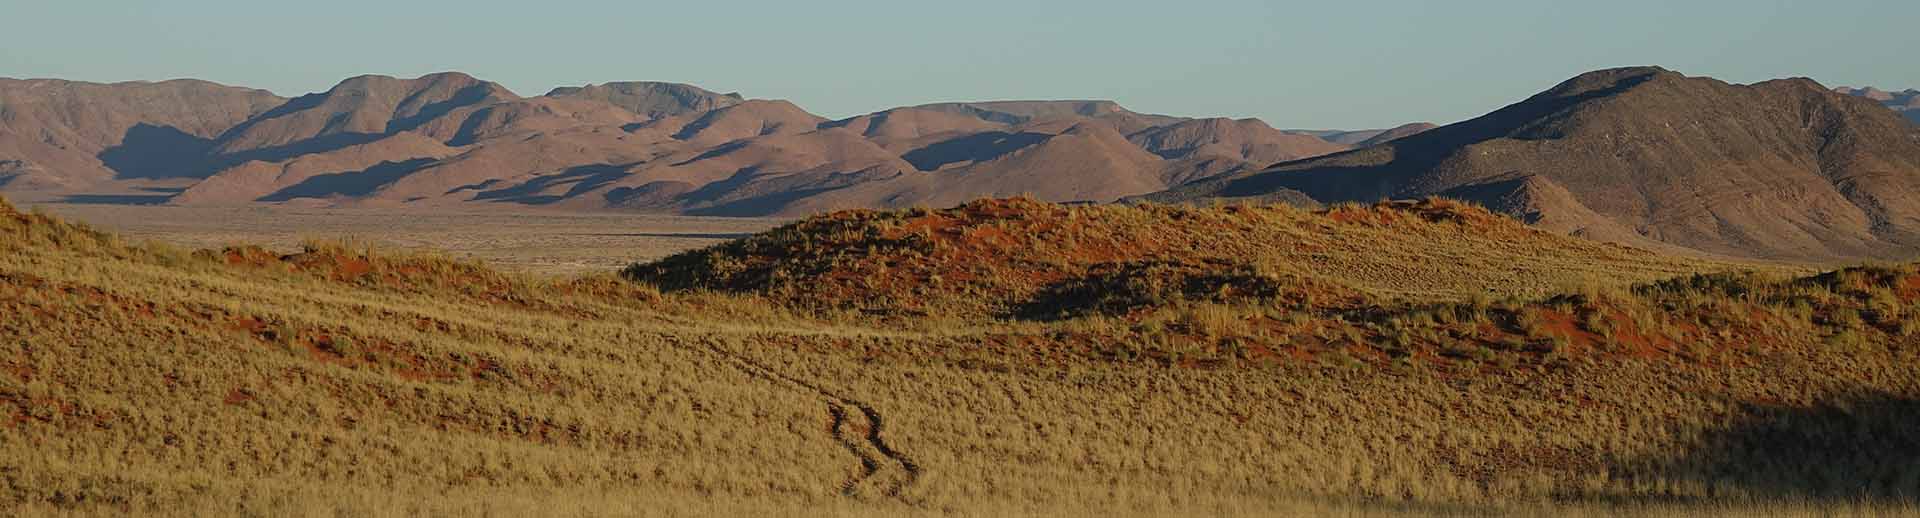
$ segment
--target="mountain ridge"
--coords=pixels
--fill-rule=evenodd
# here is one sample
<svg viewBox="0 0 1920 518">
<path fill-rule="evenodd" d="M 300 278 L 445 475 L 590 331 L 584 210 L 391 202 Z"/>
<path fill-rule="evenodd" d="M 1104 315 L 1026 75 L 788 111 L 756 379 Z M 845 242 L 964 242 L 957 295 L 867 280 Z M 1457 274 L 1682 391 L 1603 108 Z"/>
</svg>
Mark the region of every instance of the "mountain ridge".
<svg viewBox="0 0 1920 518">
<path fill-rule="evenodd" d="M 461 72 L 440 72 L 410 79 L 370 74 L 348 78 L 326 90 L 289 99 L 255 90 L 192 80 L 98 84 L 45 80 L 0 80 L 0 190 L 69 193 L 159 185 L 179 194 L 151 196 L 179 205 L 293 204 L 307 206 L 439 207 L 469 205 L 744 216 L 796 216 L 825 210 L 950 205 L 982 197 L 1025 195 L 1054 202 L 1261 200 L 1309 206 L 1427 196 L 1461 197 L 1516 215 L 1544 228 L 1646 247 L 1677 247 L 1711 254 L 1791 259 L 1895 257 L 1920 248 L 1920 166 L 1914 129 L 1897 114 L 1916 93 L 1825 87 L 1803 77 L 1738 85 L 1648 66 L 1587 72 L 1485 116 L 1441 127 L 1425 123 L 1357 132 L 1281 130 L 1259 119 L 1195 118 L 1139 113 L 1107 99 L 929 102 L 830 121 L 788 101 L 722 94 L 684 83 L 633 81 L 561 87 L 531 98 Z"/>
<path fill-rule="evenodd" d="M 269 92 L 191 79 L 105 83 L 51 79 L 0 79 L 0 163 L 0 188 L 75 188 L 116 177 L 141 179 L 173 177 L 185 173 L 152 164 L 156 161 L 192 161 L 209 148 L 220 133 L 287 100 Z"/>
<path fill-rule="evenodd" d="M 789 101 L 718 93 L 685 83 L 630 81 L 558 87 L 541 96 L 523 97 L 500 85 L 458 72 L 441 72 L 410 78 L 368 74 L 346 78 L 327 90 L 290 98 L 272 97 L 242 114 L 204 128 L 175 154 L 152 162 L 177 180 L 166 202 L 183 205 L 270 203 L 328 206 L 444 206 L 475 203 L 570 209 L 792 216 L 823 208 L 892 207 L 964 201 L 983 196 L 1031 194 L 1055 201 L 1107 201 L 1170 187 L 1187 180 L 1347 149 L 1341 145 L 1276 130 L 1256 120 L 1232 122 L 1139 113 L 1107 100 L 945 102 L 893 108 L 838 120 L 820 117 Z M 110 171 L 62 179 L 68 164 L 89 160 L 82 154 L 60 163 L 0 150 L 0 189 L 73 192 L 127 185 L 125 177 Z"/>
<path fill-rule="evenodd" d="M 1645 239 L 1718 254 L 1795 259 L 1902 256 L 1920 245 L 1920 205 L 1909 193 L 1920 188 L 1920 132 L 1877 104 L 1832 92 L 1804 77 L 1737 85 L 1649 66 L 1589 72 L 1487 115 L 1373 147 L 1280 165 L 1263 171 L 1217 177 L 1140 198 L 1149 201 L 1176 202 L 1294 193 L 1322 203 L 1463 194 L 1470 200 L 1531 207 L 1554 216 L 1560 231 L 1587 228 L 1628 240 Z M 1526 190 L 1518 193 L 1491 188 L 1499 185 Z M 1513 194 L 1532 199 L 1499 201 Z"/>
<path fill-rule="evenodd" d="M 1879 102 L 1891 109 L 1900 113 L 1915 124 L 1920 124 L 1920 89 L 1908 89 L 1896 92 L 1882 90 L 1872 87 L 1857 88 L 1841 86 L 1833 89 L 1836 93 L 1864 98 Z"/>
</svg>

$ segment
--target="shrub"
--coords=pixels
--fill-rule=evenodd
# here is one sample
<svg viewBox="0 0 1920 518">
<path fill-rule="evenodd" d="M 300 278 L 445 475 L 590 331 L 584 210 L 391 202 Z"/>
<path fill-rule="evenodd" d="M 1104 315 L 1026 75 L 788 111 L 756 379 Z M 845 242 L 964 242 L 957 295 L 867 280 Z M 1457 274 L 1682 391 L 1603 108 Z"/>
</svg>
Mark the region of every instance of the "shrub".
<svg viewBox="0 0 1920 518">
<path fill-rule="evenodd" d="M 1606 338 L 1612 338 L 1614 330 L 1612 323 L 1599 310 L 1590 310 L 1585 315 L 1582 321 L 1582 325 L 1583 329 Z"/>
<path fill-rule="evenodd" d="M 1913 336 L 1917 333 L 1920 333 L 1920 315 L 1917 315 L 1912 312 L 1908 312 L 1899 322 L 1897 326 L 1897 334 L 1904 337 Z"/>
<path fill-rule="evenodd" d="M 1516 330 L 1530 337 L 1544 337 L 1547 333 L 1544 320 L 1537 310 L 1532 308 L 1523 308 L 1515 312 L 1515 318 Z"/>
<path fill-rule="evenodd" d="M 1844 306 L 1832 309 L 1828 315 L 1828 324 L 1846 330 L 1851 330 L 1859 328 L 1865 323 L 1859 311 L 1853 308 Z"/>
<path fill-rule="evenodd" d="M 1870 345 L 1870 341 L 1862 332 L 1852 329 L 1843 329 L 1827 337 L 1825 341 L 1828 347 L 1844 351 L 1853 352 L 1863 351 Z"/>
</svg>

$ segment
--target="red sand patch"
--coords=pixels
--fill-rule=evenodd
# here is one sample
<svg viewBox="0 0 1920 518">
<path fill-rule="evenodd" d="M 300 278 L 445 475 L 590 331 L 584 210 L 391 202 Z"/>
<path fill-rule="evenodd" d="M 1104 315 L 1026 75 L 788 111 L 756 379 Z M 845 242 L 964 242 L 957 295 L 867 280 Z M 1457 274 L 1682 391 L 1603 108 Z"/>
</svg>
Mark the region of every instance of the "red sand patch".
<svg viewBox="0 0 1920 518">
<path fill-rule="evenodd" d="M 229 391 L 223 399 L 223 403 L 227 405 L 241 405 L 247 402 L 255 400 L 256 396 L 249 390 L 242 388 L 234 388 Z"/>
</svg>

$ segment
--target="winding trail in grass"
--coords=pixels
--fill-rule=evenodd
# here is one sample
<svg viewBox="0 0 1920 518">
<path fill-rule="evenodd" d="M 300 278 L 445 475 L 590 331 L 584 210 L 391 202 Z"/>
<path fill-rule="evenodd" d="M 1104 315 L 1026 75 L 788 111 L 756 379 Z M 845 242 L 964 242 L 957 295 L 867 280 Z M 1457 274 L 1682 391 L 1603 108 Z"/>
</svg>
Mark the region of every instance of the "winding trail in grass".
<svg viewBox="0 0 1920 518">
<path fill-rule="evenodd" d="M 856 474 L 838 485 L 843 495 L 856 497 L 863 486 L 886 469 L 896 466 L 901 474 L 882 491 L 885 496 L 910 504 L 915 504 L 904 496 L 905 491 L 919 480 L 923 469 L 908 456 L 887 442 L 884 435 L 885 417 L 869 403 L 841 395 L 814 383 L 788 375 L 735 352 L 729 351 L 717 343 L 708 341 L 703 343 L 705 349 L 726 360 L 754 378 L 774 383 L 795 386 L 814 393 L 826 399 L 831 423 L 830 429 L 836 441 L 859 460 L 860 466 Z M 858 412 L 848 412 L 849 407 Z"/>
</svg>

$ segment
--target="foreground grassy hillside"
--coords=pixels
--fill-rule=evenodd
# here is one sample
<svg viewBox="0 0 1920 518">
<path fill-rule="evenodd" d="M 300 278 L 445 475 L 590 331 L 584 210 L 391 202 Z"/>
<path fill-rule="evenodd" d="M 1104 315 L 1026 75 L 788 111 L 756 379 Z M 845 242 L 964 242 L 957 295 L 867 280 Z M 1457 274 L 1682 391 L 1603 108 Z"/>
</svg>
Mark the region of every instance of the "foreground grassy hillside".
<svg viewBox="0 0 1920 518">
<path fill-rule="evenodd" d="M 670 289 L 696 287 L 748 292 L 813 308 L 836 307 L 916 314 L 1008 314 L 1023 304 L 1047 304 L 1033 297 L 1058 284 L 1155 264 L 1258 271 L 1291 278 L 1311 277 L 1372 294 L 1449 301 L 1476 296 L 1536 296 L 1590 286 L 1652 280 L 1732 265 L 1654 255 L 1642 250 L 1541 232 L 1496 215 L 1445 200 L 1339 207 L 1329 211 L 1309 212 L 1282 205 L 1198 209 L 1166 206 L 1065 206 L 1022 199 L 976 201 L 950 210 L 848 211 L 804 220 L 752 237 L 630 268 L 626 274 Z"/>
<path fill-rule="evenodd" d="M 1920 275 L 1907 267 L 1858 268 L 1812 276 L 1728 272 L 1731 265 L 1668 258 L 1539 233 L 1476 209 L 1438 201 L 1311 212 L 1258 208 L 1064 207 L 1018 201 L 976 203 L 952 210 L 828 215 L 735 243 L 593 278 L 527 278 L 432 256 L 392 256 L 334 243 L 284 257 L 248 247 L 192 252 L 142 244 L 0 207 L 0 507 L 27 513 L 230 515 L 1093 515 L 1453 512 L 1802 512 L 1836 504 L 1855 510 L 1909 512 L 1920 489 L 1920 412 Z"/>
</svg>

